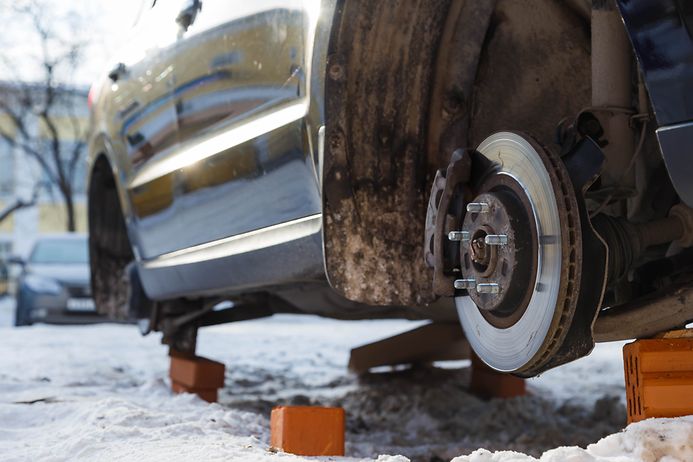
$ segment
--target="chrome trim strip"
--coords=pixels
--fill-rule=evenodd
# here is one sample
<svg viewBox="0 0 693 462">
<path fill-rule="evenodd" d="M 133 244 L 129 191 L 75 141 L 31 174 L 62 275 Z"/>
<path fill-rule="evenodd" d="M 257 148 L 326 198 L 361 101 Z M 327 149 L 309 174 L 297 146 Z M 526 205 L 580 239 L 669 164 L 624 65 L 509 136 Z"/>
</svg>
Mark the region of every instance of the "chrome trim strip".
<svg viewBox="0 0 693 462">
<path fill-rule="evenodd" d="M 171 154 L 160 160 L 153 159 L 138 172 L 129 184 L 130 189 L 135 188 L 177 170 L 187 167 L 207 158 L 234 147 L 296 121 L 300 120 L 305 116 L 308 106 L 306 98 L 283 108 L 273 109 L 270 113 L 259 116 L 254 119 L 232 127 L 226 131 L 200 142 Z"/>
<path fill-rule="evenodd" d="M 325 139 L 325 125 L 321 125 L 318 130 L 318 176 L 320 189 L 322 193 L 323 187 L 323 171 L 324 161 Z"/>
<path fill-rule="evenodd" d="M 667 132 L 667 131 L 679 129 L 687 127 L 691 127 L 693 126 L 693 122 L 689 121 L 685 122 L 672 125 L 663 126 L 656 129 L 656 134 L 659 134 L 661 132 Z"/>
<path fill-rule="evenodd" d="M 211 242 L 172 252 L 142 262 L 144 269 L 152 269 L 189 264 L 251 252 L 309 236 L 320 232 L 322 225 L 322 214 L 316 214 L 298 219 Z"/>
</svg>

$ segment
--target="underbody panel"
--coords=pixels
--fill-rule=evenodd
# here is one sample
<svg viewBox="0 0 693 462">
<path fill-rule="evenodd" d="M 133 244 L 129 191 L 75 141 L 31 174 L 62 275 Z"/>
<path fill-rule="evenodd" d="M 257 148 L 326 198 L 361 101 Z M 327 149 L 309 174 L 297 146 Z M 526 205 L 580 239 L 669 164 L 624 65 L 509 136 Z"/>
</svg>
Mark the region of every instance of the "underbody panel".
<svg viewBox="0 0 693 462">
<path fill-rule="evenodd" d="M 639 0 L 618 0 L 619 6 L 645 80 L 659 128 L 657 132 L 662 154 L 673 184 L 682 200 L 689 206 L 693 206 L 693 184 L 691 180 L 693 172 L 691 149 L 693 138 L 693 73 L 693 3 L 685 0 L 663 0 L 659 1 Z"/>
</svg>

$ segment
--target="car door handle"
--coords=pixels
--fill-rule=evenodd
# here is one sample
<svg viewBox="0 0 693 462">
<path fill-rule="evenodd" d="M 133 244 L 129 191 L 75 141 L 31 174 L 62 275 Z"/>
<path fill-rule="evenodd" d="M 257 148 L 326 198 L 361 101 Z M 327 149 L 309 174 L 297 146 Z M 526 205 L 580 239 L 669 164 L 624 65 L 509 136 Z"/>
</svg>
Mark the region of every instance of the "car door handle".
<svg viewBox="0 0 693 462">
<path fill-rule="evenodd" d="M 177 16 L 176 19 L 176 23 L 180 25 L 185 32 L 194 22 L 196 18 L 198 13 L 202 9 L 202 4 L 201 0 L 188 0 Z"/>
<path fill-rule="evenodd" d="M 110 71 L 108 75 L 109 79 L 115 83 L 116 82 L 120 79 L 127 74 L 127 67 L 123 62 L 119 63 Z"/>
</svg>

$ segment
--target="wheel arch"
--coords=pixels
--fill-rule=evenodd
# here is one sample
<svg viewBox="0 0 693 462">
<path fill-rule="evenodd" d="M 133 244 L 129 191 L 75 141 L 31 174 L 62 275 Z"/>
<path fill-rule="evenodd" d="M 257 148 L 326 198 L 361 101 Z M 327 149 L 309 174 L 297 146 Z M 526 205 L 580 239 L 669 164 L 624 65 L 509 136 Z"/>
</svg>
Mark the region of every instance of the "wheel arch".
<svg viewBox="0 0 693 462">
<path fill-rule="evenodd" d="M 424 227 L 427 201 L 435 171 L 447 164 L 454 147 L 473 146 L 495 131 L 512 129 L 530 131 L 548 145 L 558 122 L 590 104 L 589 25 L 571 7 L 548 0 L 537 1 L 528 7 L 521 0 L 501 0 L 490 2 L 440 0 L 404 2 L 394 9 L 385 2 L 374 5 L 366 0 L 344 0 L 337 5 L 328 52 L 325 81 L 325 140 L 323 172 L 325 270 L 331 285 L 346 298 L 363 303 L 382 305 L 425 305 L 432 301 L 431 275 L 423 259 Z M 515 90 L 517 96 L 502 108 L 503 102 Z"/>
<path fill-rule="evenodd" d="M 125 269 L 134 259 L 133 250 L 128 236 L 124 203 L 118 179 L 118 171 L 110 159 L 106 146 L 103 142 L 100 147 L 91 158 L 88 182 L 88 219 L 90 262 L 92 292 L 98 312 L 112 319 L 122 320 L 127 318 L 127 296 L 128 290 Z"/>
</svg>

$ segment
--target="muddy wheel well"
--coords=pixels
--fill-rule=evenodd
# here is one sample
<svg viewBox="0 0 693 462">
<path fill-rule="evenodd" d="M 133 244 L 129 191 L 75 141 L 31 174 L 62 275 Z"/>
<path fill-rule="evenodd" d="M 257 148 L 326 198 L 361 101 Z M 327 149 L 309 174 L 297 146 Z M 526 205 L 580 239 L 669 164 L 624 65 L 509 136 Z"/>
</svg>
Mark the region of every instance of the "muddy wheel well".
<svg viewBox="0 0 693 462">
<path fill-rule="evenodd" d="M 338 4 L 328 55 L 325 96 L 326 122 L 323 174 L 325 258 L 330 285 L 348 299 L 372 305 L 422 306 L 432 302 L 431 275 L 423 260 L 424 225 L 428 196 L 435 170 L 446 165 L 455 147 L 475 146 L 488 135 L 501 130 L 526 130 L 550 145 L 558 122 L 590 104 L 590 35 L 584 19 L 558 1 L 542 0 L 528 3 L 521 0 L 500 0 L 493 2 L 434 0 L 413 0 L 393 9 L 388 3 L 363 0 L 343 0 Z"/>
<path fill-rule="evenodd" d="M 112 319 L 121 320 L 127 318 L 127 282 L 124 276 L 126 266 L 134 260 L 115 180 L 111 166 L 105 155 L 101 155 L 95 161 L 89 186 L 88 208 L 90 261 L 92 290 L 98 312 Z"/>
</svg>

